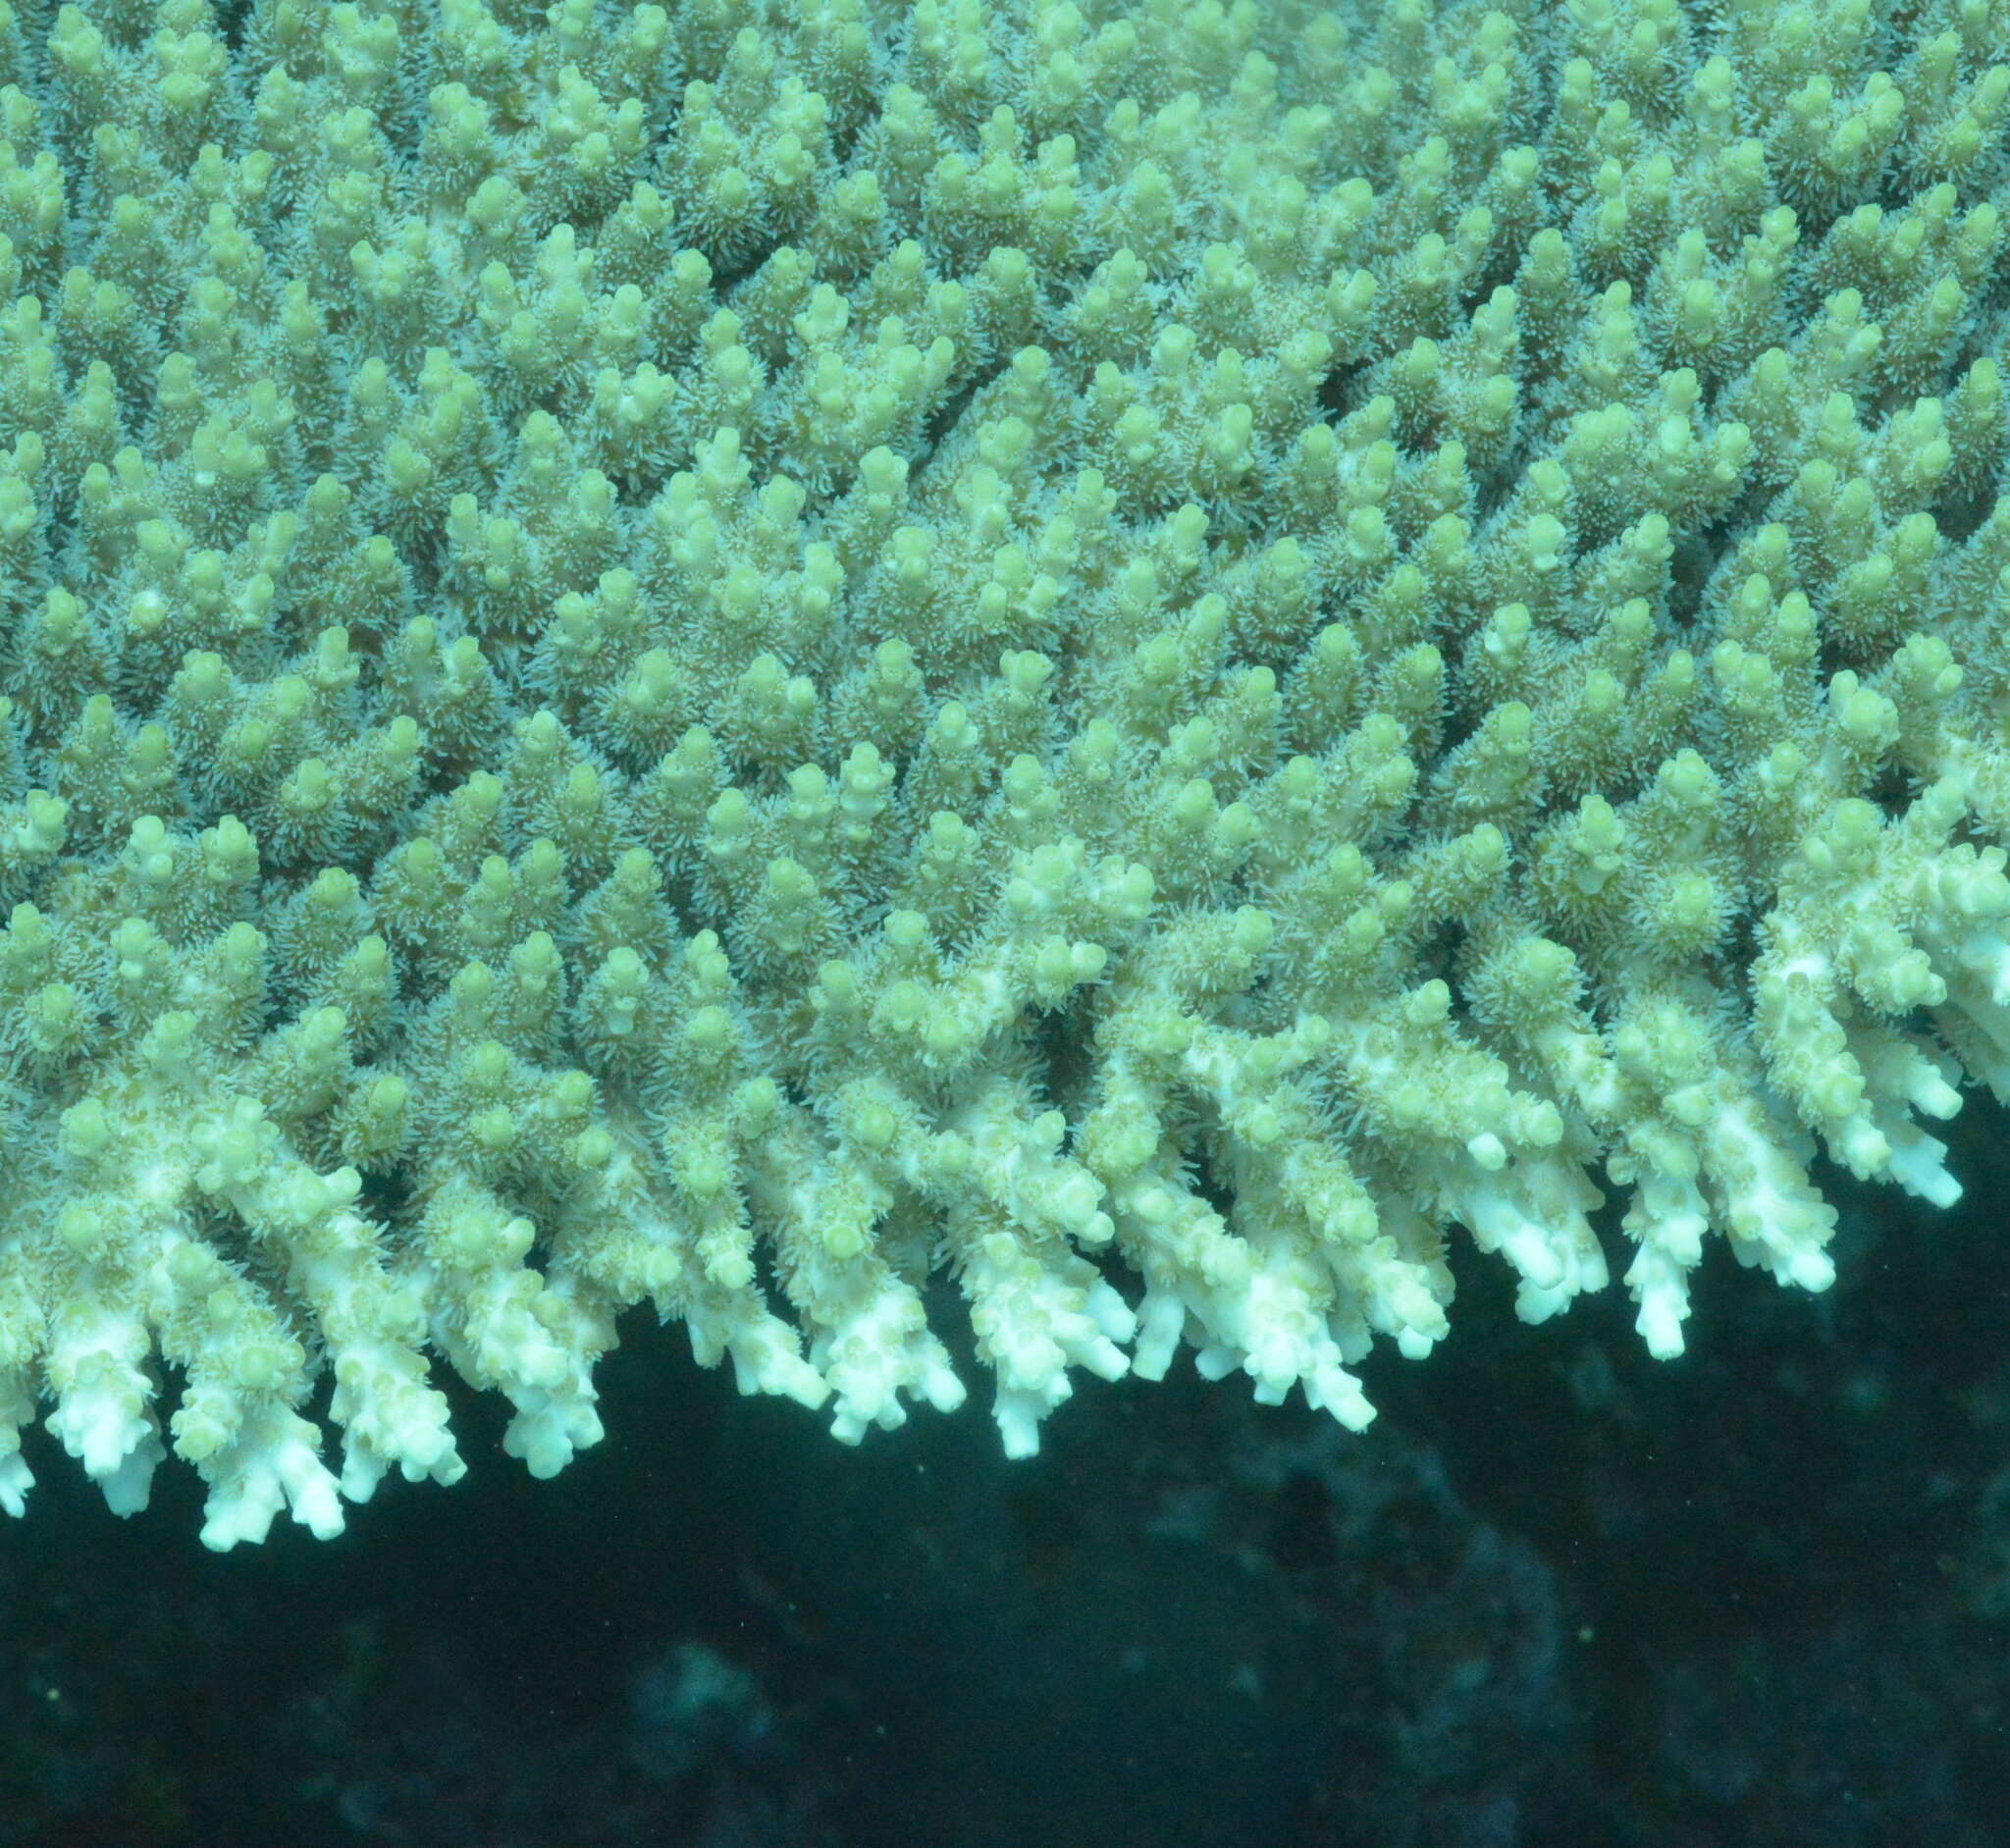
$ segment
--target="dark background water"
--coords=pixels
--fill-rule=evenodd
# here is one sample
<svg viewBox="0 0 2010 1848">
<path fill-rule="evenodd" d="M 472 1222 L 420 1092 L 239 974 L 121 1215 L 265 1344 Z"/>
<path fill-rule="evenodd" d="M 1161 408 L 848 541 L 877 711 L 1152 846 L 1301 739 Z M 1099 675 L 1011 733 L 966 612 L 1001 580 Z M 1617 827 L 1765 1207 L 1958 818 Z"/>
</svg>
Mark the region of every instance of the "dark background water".
<svg viewBox="0 0 2010 1848">
<path fill-rule="evenodd" d="M 451 1491 L 391 1485 L 327 1546 L 284 1528 L 265 1548 L 215 1558 L 196 1546 L 196 1485 L 170 1467 L 147 1515 L 120 1523 L 44 1440 L 27 1521 L 0 1524 L 0 1845 L 411 1844 L 434 1848 L 589 1848 L 625 1842 L 782 1848 L 1496 1848 L 1544 1842 L 1998 1846 L 2010 1840 L 2010 1176 L 1999 1114 L 1976 1104 L 1955 1134 L 1968 1199 L 1946 1215 L 1824 1175 L 1842 1211 L 1839 1286 L 1819 1300 L 1782 1291 L 1710 1250 L 1682 1361 L 1647 1359 L 1616 1289 L 1541 1330 L 1518 1326 L 1499 1263 L 1462 1253 L 1453 1341 L 1424 1364 L 1379 1351 L 1365 1373 L 1383 1416 L 1359 1438 L 1301 1407 L 1254 1407 L 1243 1382 L 1084 1383 L 1031 1463 L 1007 1464 L 978 1407 L 843 1450 L 796 1406 L 737 1399 L 727 1376 L 696 1370 L 679 1335 L 636 1323 L 603 1374 L 608 1441 L 553 1483 L 532 1483 L 497 1450 L 499 1407 L 462 1394 L 454 1411 L 472 1473 Z"/>
</svg>

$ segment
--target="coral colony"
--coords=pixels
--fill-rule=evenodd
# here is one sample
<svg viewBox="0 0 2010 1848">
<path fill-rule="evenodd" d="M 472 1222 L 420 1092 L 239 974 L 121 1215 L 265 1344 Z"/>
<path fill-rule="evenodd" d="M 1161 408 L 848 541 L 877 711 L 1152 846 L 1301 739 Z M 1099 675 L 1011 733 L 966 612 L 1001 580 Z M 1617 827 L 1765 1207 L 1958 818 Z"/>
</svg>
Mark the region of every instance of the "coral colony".
<svg viewBox="0 0 2010 1848">
<path fill-rule="evenodd" d="M 2006 0 L 1518 0 L 1513 4 L 1167 0 L 12 0 L 0 5 L 0 1505 L 61 1446 L 128 1511 L 170 1451 L 205 1479 L 209 1546 L 260 1539 L 281 1509 L 324 1535 L 386 1475 L 459 1475 L 441 1376 L 507 1397 L 510 1451 L 543 1476 L 600 1436 L 592 1369 L 643 1303 L 753 1390 L 818 1406 L 846 1441 L 967 1393 L 923 1305 L 960 1300 L 1006 1450 L 1023 1454 L 1081 1374 L 1160 1376 L 1180 1353 L 1362 1426 L 1372 1414 L 1350 1367 L 1379 1336 L 1414 1357 L 1441 1340 L 1464 1245 L 1512 1268 L 1530 1321 L 1621 1274 L 1652 1350 L 1674 1354 L 1707 1243 L 1806 1290 L 1830 1280 L 1816 1157 L 1944 1204 L 1958 1192 L 1930 1129 L 1973 1082 L 2010 1098 L 2010 510 L 2004 463 Z"/>
</svg>

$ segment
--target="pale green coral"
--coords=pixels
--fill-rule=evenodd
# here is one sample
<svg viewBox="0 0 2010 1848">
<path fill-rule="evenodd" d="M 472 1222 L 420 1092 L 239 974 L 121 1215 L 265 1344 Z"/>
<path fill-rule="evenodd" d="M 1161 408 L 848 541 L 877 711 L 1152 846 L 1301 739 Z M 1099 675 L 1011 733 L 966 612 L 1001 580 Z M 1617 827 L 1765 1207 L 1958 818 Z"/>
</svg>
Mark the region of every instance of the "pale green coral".
<svg viewBox="0 0 2010 1848">
<path fill-rule="evenodd" d="M 2010 1103 L 2010 498 L 2003 501 L 2007 13 L 2000 1 L 1301 5 L 1293 0 L 693 0 L 686 5 L 0 0 L 0 1030 L 9 1182 L 0 1205 L 0 1505 L 20 1510 L 35 1412 L 126 1510 L 169 1445 L 208 1479 L 210 1543 L 259 1537 L 282 1506 L 324 1533 L 389 1470 L 450 1481 L 461 1470 L 432 1365 L 512 1400 L 508 1448 L 546 1474 L 600 1435 L 591 1369 L 644 1300 L 755 1390 L 825 1406 L 846 1440 L 966 1392 L 924 1304 L 931 1275 L 960 1289 L 1008 1450 L 1024 1453 L 1077 1373 L 1161 1375 L 1179 1348 L 1360 1426 L 1373 1414 L 1350 1369 L 1378 1333 L 1417 1356 L 1443 1338 L 1461 1238 L 1512 1265 L 1531 1320 L 1606 1282 L 1604 1196 L 1650 1347 L 1675 1353 L 1704 1239 L 1809 1289 L 1830 1277 L 1816 1156 L 1945 1203 L 1958 1189 L 1929 1130 L 1973 1080 Z"/>
</svg>

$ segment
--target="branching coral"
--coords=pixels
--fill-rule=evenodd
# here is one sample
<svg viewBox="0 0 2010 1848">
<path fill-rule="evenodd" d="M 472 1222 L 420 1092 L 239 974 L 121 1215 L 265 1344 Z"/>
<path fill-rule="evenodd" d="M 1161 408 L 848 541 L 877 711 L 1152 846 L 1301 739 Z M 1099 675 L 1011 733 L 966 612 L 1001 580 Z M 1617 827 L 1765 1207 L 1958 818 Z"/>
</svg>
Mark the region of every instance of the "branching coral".
<svg viewBox="0 0 2010 1848">
<path fill-rule="evenodd" d="M 599 1436 L 591 1368 L 643 1301 L 754 1389 L 825 1405 L 846 1440 L 966 1390 L 923 1309 L 931 1273 L 960 1289 L 1008 1451 L 1027 1452 L 1075 1373 L 1160 1375 L 1177 1352 L 1365 1423 L 1353 1364 L 1378 1333 L 1415 1356 L 1443 1336 L 1459 1238 L 1512 1265 L 1531 1320 L 1607 1280 L 1592 1215 L 1608 1192 L 1649 1346 L 1675 1353 L 1706 1234 L 1789 1283 L 1829 1280 L 1816 1155 L 1944 1202 L 1957 1192 L 1929 1132 L 1972 1079 L 2010 1102 L 2010 632 L 2004 404 L 2005 1 L 1374 3 L 1333 13 L 1254 0 L 693 0 L 686 5 L 11 0 L 0 31 L 0 900 L 7 1184 L 0 1201 L 0 1505 L 20 1510 L 34 1412 L 127 1510 L 169 1445 L 208 1480 L 210 1544 L 259 1538 L 282 1506 L 324 1534 L 389 1471 L 450 1480 L 461 1468 L 432 1366 L 511 1399 L 510 1449 L 542 1475 Z"/>
</svg>

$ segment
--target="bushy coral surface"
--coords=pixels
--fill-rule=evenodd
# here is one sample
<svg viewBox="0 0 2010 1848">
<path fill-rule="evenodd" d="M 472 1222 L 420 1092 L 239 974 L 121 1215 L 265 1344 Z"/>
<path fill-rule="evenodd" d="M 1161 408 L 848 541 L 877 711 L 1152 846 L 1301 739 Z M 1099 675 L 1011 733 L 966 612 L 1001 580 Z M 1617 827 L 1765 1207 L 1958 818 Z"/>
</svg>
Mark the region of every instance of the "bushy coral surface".
<svg viewBox="0 0 2010 1848">
<path fill-rule="evenodd" d="M 678 6 L 423 0 L 5 0 L 0 31 L 0 1505 L 20 1510 L 35 1415 L 127 1510 L 170 1448 L 208 1480 L 210 1544 L 261 1537 L 281 1507 L 324 1534 L 387 1473 L 459 1474 L 436 1368 L 508 1396 L 510 1450 L 547 1474 L 599 1435 L 591 1369 L 639 1303 L 851 1438 L 966 1392 L 923 1307 L 931 1275 L 960 1293 L 1007 1449 L 1024 1453 L 1077 1373 L 1159 1375 L 1178 1352 L 1365 1423 L 1353 1363 L 1379 1334 L 1415 1356 L 1441 1339 L 1462 1241 L 1512 1265 L 1531 1320 L 1623 1269 L 1651 1347 L 1674 1353 L 1707 1236 L 1788 1283 L 1829 1280 L 1817 1155 L 1945 1202 L 1958 1191 L 1928 1130 L 1975 1080 L 2010 1099 L 2010 631 L 2004 403 L 2005 0 L 1518 4 L 693 0 Z"/>
</svg>

